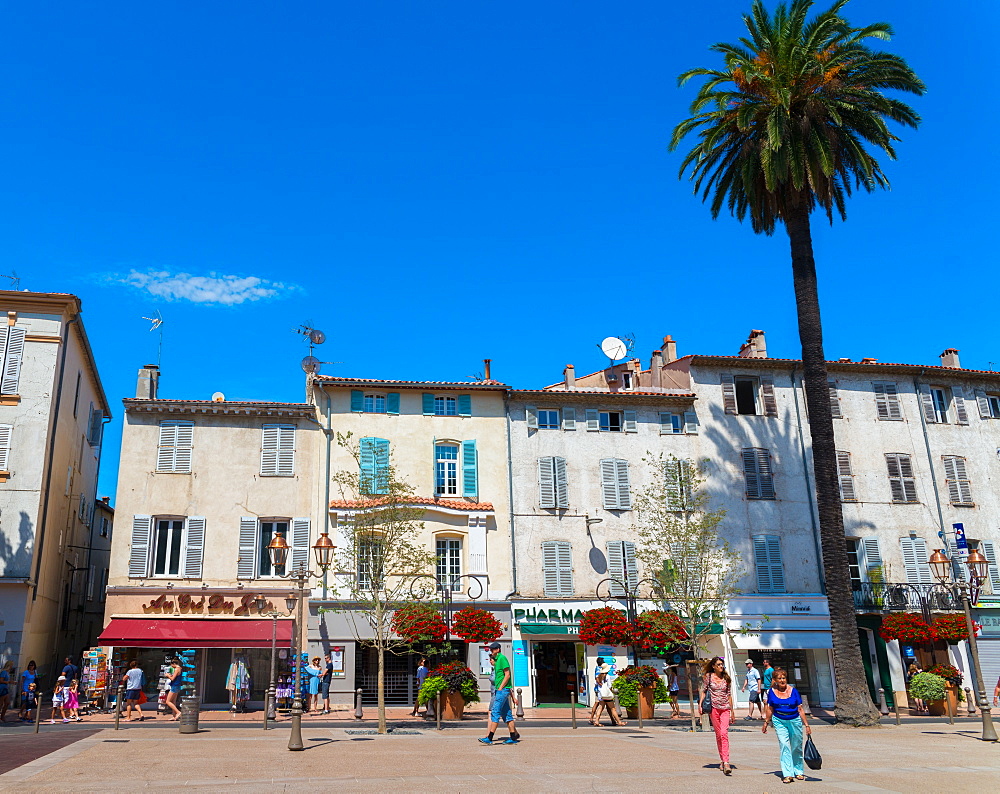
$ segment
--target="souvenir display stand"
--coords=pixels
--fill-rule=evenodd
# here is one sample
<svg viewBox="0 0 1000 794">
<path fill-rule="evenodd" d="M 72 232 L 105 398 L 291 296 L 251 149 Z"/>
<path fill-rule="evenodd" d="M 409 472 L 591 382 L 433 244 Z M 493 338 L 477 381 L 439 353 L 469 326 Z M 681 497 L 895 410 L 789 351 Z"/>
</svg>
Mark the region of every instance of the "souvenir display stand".
<svg viewBox="0 0 1000 794">
<path fill-rule="evenodd" d="M 107 703 L 108 685 L 108 656 L 102 648 L 88 649 L 84 654 L 82 662 L 81 677 L 79 682 L 80 704 L 80 714 L 86 714 L 99 710 Z"/>
</svg>

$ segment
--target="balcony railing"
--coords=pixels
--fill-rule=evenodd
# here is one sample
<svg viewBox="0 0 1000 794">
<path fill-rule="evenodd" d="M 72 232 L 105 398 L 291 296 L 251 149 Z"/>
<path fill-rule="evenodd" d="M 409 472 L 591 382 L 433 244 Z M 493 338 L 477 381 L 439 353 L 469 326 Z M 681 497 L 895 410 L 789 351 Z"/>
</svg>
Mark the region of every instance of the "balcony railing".
<svg viewBox="0 0 1000 794">
<path fill-rule="evenodd" d="M 933 611 L 958 611 L 963 608 L 960 600 L 940 585 L 932 584 L 885 583 L 854 583 L 853 590 L 855 609 L 860 612 L 870 612 L 921 611 L 923 607 L 922 601 Z"/>
</svg>

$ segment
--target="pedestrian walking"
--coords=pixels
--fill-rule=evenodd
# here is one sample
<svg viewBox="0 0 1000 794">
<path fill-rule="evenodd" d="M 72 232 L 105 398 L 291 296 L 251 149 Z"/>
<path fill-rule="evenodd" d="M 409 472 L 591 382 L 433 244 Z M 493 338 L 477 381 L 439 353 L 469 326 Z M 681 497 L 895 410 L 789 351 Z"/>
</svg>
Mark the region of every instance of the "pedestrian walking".
<svg viewBox="0 0 1000 794">
<path fill-rule="evenodd" d="M 593 675 L 593 702 L 589 720 L 591 724 L 595 724 L 595 719 L 600 719 L 596 716 L 603 708 L 602 699 L 600 693 L 601 684 L 598 679 L 601 674 L 601 670 L 605 665 L 604 657 L 597 657 Z"/>
<path fill-rule="evenodd" d="M 734 711 L 731 690 L 732 682 L 721 657 L 714 657 L 705 666 L 703 672 L 705 683 L 703 694 L 707 693 L 711 702 L 710 717 L 716 738 L 717 746 L 720 757 L 720 769 L 726 776 L 731 775 L 732 769 L 729 762 L 729 745 L 728 732 Z"/>
<path fill-rule="evenodd" d="M 805 740 L 803 734 L 810 735 L 811 730 L 806 717 L 803 700 L 795 687 L 788 684 L 786 671 L 782 668 L 776 668 L 773 673 L 773 685 L 767 692 L 765 700 L 765 716 L 762 731 L 766 735 L 768 727 L 772 725 L 779 741 L 782 782 L 787 784 L 797 780 L 806 780 L 803 771 L 803 749 Z"/>
<path fill-rule="evenodd" d="M 64 705 L 64 710 L 67 715 L 69 721 L 83 721 L 79 714 L 79 684 L 77 680 L 73 678 L 69 683 L 65 690 Z"/>
<path fill-rule="evenodd" d="M 763 719 L 763 706 L 761 702 L 762 682 L 762 678 L 760 672 L 756 670 L 751 659 L 746 659 L 746 671 L 745 680 L 741 691 L 749 691 L 748 715 L 743 719 L 751 721 L 755 719 L 753 715 L 755 705 Z"/>
<path fill-rule="evenodd" d="M 321 714 L 331 714 L 330 701 L 330 689 L 332 682 L 333 667 L 331 654 L 328 650 L 324 657 L 324 665 L 323 672 L 320 683 L 320 690 L 322 701 L 322 707 Z"/>
<path fill-rule="evenodd" d="M 615 709 L 615 696 L 609 680 L 610 666 L 605 663 L 599 670 L 597 675 L 599 704 L 600 708 L 597 712 L 596 718 L 590 720 L 591 724 L 601 728 L 600 715 L 602 710 L 606 710 L 613 726 L 622 727 L 628 724 L 619 718 Z"/>
<path fill-rule="evenodd" d="M 671 718 L 679 718 L 682 716 L 679 704 L 680 693 L 679 672 L 677 665 L 672 665 L 667 668 L 668 680 L 668 687 L 670 698 L 671 712 Z"/>
<path fill-rule="evenodd" d="M 410 716 L 417 716 L 419 708 L 419 693 L 428 675 L 429 671 L 426 657 L 420 657 L 417 669 L 415 674 L 416 686 L 416 693 L 414 699 L 413 709 Z"/>
<path fill-rule="evenodd" d="M 481 737 L 478 741 L 484 744 L 492 745 L 495 732 L 500 722 L 505 722 L 508 728 L 509 734 L 508 738 L 504 740 L 504 744 L 516 744 L 520 739 L 520 735 L 515 726 L 510 701 L 511 671 L 510 664 L 506 657 L 500 652 L 501 646 L 499 642 L 494 641 L 489 645 L 490 657 L 494 670 L 494 692 L 490 705 L 489 730 L 487 737 Z"/>
<path fill-rule="evenodd" d="M 765 658 L 762 663 L 763 665 L 762 680 L 761 691 L 764 692 L 771 688 L 773 675 L 774 670 L 769 660 Z"/>
<path fill-rule="evenodd" d="M 26 712 L 25 701 L 27 694 L 32 690 L 37 678 L 35 660 L 30 660 L 27 665 L 25 670 L 20 674 L 21 707 L 19 716 L 23 721 Z"/>
<path fill-rule="evenodd" d="M 12 682 L 14 663 L 8 659 L 0 670 L 0 722 L 5 722 L 5 716 L 9 707 L 10 695 L 10 687 Z"/>
<path fill-rule="evenodd" d="M 80 668 L 73 664 L 71 657 L 66 656 L 64 660 L 64 666 L 61 672 L 61 675 L 65 676 L 67 683 L 75 679 L 79 680 L 80 676 Z"/>
<path fill-rule="evenodd" d="M 320 686 L 320 681 L 323 671 L 320 666 L 321 662 L 320 657 L 315 657 L 310 665 L 307 665 L 304 670 L 308 677 L 306 691 L 307 697 L 305 709 L 305 713 L 307 714 L 313 711 L 318 711 L 318 706 Z"/>
<path fill-rule="evenodd" d="M 56 724 L 57 711 L 63 723 L 69 722 L 64 709 L 66 682 L 65 676 L 60 675 L 54 688 L 52 699 L 52 707 L 50 715 L 50 724 Z"/>
<path fill-rule="evenodd" d="M 134 659 L 129 663 L 129 668 L 122 679 L 125 690 L 126 721 L 133 721 L 131 714 L 134 707 L 138 716 L 138 721 L 144 721 L 141 706 L 144 695 L 143 690 L 146 682 L 144 673 L 138 665 L 138 661 Z"/>
<path fill-rule="evenodd" d="M 32 712 L 37 706 L 37 698 L 36 683 L 32 680 L 27 691 L 22 692 L 21 707 L 19 718 L 22 722 L 33 722 Z"/>
<path fill-rule="evenodd" d="M 175 721 L 179 719 L 181 715 L 180 710 L 177 705 L 182 684 L 181 675 L 183 668 L 179 659 L 175 657 L 170 660 L 168 670 L 166 675 L 167 681 L 167 688 L 165 700 L 165 704 L 172 713 L 171 721 Z"/>
</svg>

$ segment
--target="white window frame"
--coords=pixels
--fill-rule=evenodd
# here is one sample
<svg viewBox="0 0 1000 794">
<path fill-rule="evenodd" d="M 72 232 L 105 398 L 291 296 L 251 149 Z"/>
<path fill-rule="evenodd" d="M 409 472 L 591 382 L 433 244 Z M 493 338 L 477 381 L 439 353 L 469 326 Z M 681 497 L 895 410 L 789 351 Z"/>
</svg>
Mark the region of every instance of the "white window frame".
<svg viewBox="0 0 1000 794">
<path fill-rule="evenodd" d="M 4 395 L 17 395 L 19 391 L 19 376 L 24 357 L 27 329 L 23 327 L 4 325 L 0 326 L 0 392 Z"/>
<path fill-rule="evenodd" d="M 950 392 L 946 387 L 938 386 L 930 386 L 930 392 L 932 403 L 932 409 L 937 423 L 945 424 L 950 423 Z"/>
<path fill-rule="evenodd" d="M 736 402 L 736 414 L 745 416 L 762 415 L 762 400 L 760 379 L 758 376 L 742 375 L 735 375 L 733 378 L 733 385 Z M 738 387 L 741 382 L 750 384 L 754 410 L 751 412 L 745 412 L 740 410 L 740 404 L 739 391 Z"/>
<path fill-rule="evenodd" d="M 358 541 L 357 546 L 356 573 L 356 585 L 358 590 L 370 590 L 372 584 L 370 570 L 376 557 L 371 551 L 377 550 L 381 551 L 384 546 L 383 538 L 378 537 Z"/>
<path fill-rule="evenodd" d="M 295 475 L 296 424 L 287 424 L 269 423 L 262 426 L 261 461 L 260 476 L 272 476 L 289 477 Z"/>
<path fill-rule="evenodd" d="M 153 521 L 151 542 L 149 549 L 149 574 L 150 578 L 166 579 L 182 577 L 185 562 L 187 533 L 187 522 L 186 517 L 172 516 L 154 516 Z M 176 571 L 169 570 L 169 556 L 172 545 L 169 540 L 166 547 L 167 559 L 163 561 L 164 572 L 157 572 L 157 568 L 160 561 L 158 552 L 159 548 L 159 541 L 162 525 L 167 523 L 174 524 L 179 524 L 179 527 L 171 527 L 167 530 L 172 536 L 175 532 L 179 536 L 176 540 L 178 557 Z"/>
<path fill-rule="evenodd" d="M 625 420 L 623 411 L 598 411 L 599 430 L 602 432 L 625 432 Z M 618 416 L 618 427 L 614 428 L 611 421 L 612 416 Z"/>
<path fill-rule="evenodd" d="M 362 412 L 366 413 L 383 414 L 387 413 L 386 409 L 387 403 L 387 398 L 385 394 L 373 393 L 364 393 L 362 400 Z M 381 407 L 378 406 L 381 401 Z"/>
<path fill-rule="evenodd" d="M 561 428 L 560 419 L 560 409 L 542 408 L 537 410 L 537 425 L 538 429 L 552 429 L 557 430 Z M 545 419 L 543 422 L 543 416 Z"/>
<path fill-rule="evenodd" d="M 434 416 L 458 416 L 458 401 L 457 397 L 442 395 L 434 395 Z"/>
<path fill-rule="evenodd" d="M 277 579 L 287 572 L 291 563 L 291 554 L 289 550 L 289 557 L 279 571 L 271 566 L 269 554 L 266 547 L 277 532 L 282 532 L 285 540 L 288 544 L 292 545 L 291 529 L 292 522 L 290 518 L 278 517 L 258 518 L 255 536 L 255 546 L 254 579 Z M 266 542 L 263 537 L 265 525 L 270 527 L 270 534 Z M 280 529 L 280 525 L 284 525 L 284 530 Z M 267 573 L 263 573 L 267 569 L 272 569 Z"/>
<path fill-rule="evenodd" d="M 435 571 L 438 584 L 437 588 L 439 592 L 444 590 L 447 584 L 453 592 L 461 591 L 461 581 L 457 578 L 463 574 L 463 543 L 461 537 L 436 537 L 435 542 L 435 548 L 436 560 Z"/>
<path fill-rule="evenodd" d="M 434 491 L 436 496 L 460 496 L 462 492 L 462 467 L 461 463 L 462 451 L 460 443 L 451 441 L 437 441 L 434 446 Z M 453 449 L 455 453 L 455 458 L 439 458 L 439 450 L 445 448 Z M 453 473 L 454 479 L 454 490 L 448 490 L 449 473 Z M 441 486 L 442 470 L 445 484 Z"/>
</svg>

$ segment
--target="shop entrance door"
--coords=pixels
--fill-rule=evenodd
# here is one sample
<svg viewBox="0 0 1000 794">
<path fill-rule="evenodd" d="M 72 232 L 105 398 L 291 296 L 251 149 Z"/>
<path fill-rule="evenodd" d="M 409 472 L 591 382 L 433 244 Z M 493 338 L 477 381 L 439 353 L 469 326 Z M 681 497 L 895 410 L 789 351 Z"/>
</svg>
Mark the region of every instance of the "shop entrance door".
<svg viewBox="0 0 1000 794">
<path fill-rule="evenodd" d="M 229 693 L 226 687 L 226 681 L 232 658 L 232 648 L 204 648 L 205 669 L 203 704 L 229 704 Z"/>
<path fill-rule="evenodd" d="M 532 651 L 535 676 L 535 700 L 540 705 L 570 703 L 575 696 L 578 688 L 577 657 L 576 642 L 534 642 Z"/>
</svg>

